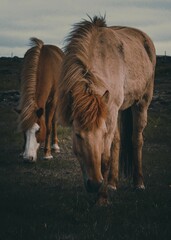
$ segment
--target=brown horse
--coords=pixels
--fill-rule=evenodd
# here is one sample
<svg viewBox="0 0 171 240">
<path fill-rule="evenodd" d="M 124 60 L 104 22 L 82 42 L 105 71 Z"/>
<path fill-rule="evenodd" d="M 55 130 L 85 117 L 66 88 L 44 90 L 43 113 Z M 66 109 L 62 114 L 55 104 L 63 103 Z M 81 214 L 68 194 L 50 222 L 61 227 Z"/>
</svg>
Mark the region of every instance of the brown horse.
<svg viewBox="0 0 171 240">
<path fill-rule="evenodd" d="M 55 114 L 57 103 L 57 89 L 58 79 L 60 74 L 62 61 L 64 55 L 62 51 L 57 47 L 52 45 L 46 45 L 40 40 L 36 38 L 31 38 L 31 48 L 25 53 L 23 66 L 21 76 L 21 94 L 19 106 L 18 108 L 20 113 L 19 116 L 19 126 L 20 130 L 24 132 L 25 143 L 24 144 L 24 151 L 23 156 L 24 160 L 34 162 L 37 158 L 37 151 L 39 147 L 40 143 L 44 143 L 44 159 L 52 159 L 51 150 L 51 141 L 50 143 L 51 128 L 53 131 L 53 148 L 57 151 L 59 151 L 58 141 L 56 127 L 56 119 Z"/>
<path fill-rule="evenodd" d="M 59 98 L 58 113 L 64 123 L 72 125 L 73 135 L 73 149 L 80 163 L 83 175 L 85 186 L 88 192 L 98 192 L 99 197 L 98 202 L 101 204 L 108 202 L 108 197 L 107 190 L 110 189 L 116 190 L 118 183 L 119 157 L 121 149 L 121 158 L 125 160 L 125 164 L 121 163 L 124 168 L 129 167 L 129 160 L 132 159 L 133 163 L 133 179 L 135 187 L 140 189 L 144 188 L 142 168 L 142 159 L 143 131 L 147 123 L 147 110 L 152 98 L 155 67 L 156 61 L 155 49 L 153 43 L 147 35 L 139 30 L 127 27 L 107 27 L 104 17 L 95 17 L 89 21 L 85 20 L 75 25 L 74 29 L 69 35 L 67 44 L 65 48 L 65 57 L 62 68 L 58 91 Z M 122 144 L 120 149 L 120 141 Z"/>
</svg>

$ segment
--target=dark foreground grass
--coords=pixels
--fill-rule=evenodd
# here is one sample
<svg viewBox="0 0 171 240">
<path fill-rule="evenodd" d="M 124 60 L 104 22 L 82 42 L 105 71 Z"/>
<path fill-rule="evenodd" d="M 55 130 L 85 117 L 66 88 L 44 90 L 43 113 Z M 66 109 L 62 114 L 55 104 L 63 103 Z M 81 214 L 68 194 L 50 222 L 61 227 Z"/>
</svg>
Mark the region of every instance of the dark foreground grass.
<svg viewBox="0 0 171 240">
<path fill-rule="evenodd" d="M 87 194 L 84 189 L 80 169 L 76 159 L 72 153 L 71 142 L 71 134 L 70 129 L 59 129 L 59 134 L 61 150 L 60 154 L 54 156 L 54 160 L 47 162 L 41 160 L 42 152 L 39 153 L 39 159 L 36 164 L 24 164 L 19 156 L 22 146 L 22 136 L 16 131 L 16 116 L 10 107 L 0 106 L 0 113 L 1 116 L 0 121 L 0 240 L 90 240 L 102 240 L 106 239 L 127 240 L 163 239 L 167 240 L 171 239 L 171 153 L 170 144 L 171 132 L 170 119 L 167 112 L 160 115 L 156 112 L 149 114 L 149 124 L 145 133 L 144 162 L 144 174 L 146 190 L 141 192 L 134 191 L 130 182 L 123 179 L 120 180 L 120 186 L 118 190 L 111 198 L 111 205 L 107 207 L 98 207 L 94 205 L 94 196 Z"/>
</svg>

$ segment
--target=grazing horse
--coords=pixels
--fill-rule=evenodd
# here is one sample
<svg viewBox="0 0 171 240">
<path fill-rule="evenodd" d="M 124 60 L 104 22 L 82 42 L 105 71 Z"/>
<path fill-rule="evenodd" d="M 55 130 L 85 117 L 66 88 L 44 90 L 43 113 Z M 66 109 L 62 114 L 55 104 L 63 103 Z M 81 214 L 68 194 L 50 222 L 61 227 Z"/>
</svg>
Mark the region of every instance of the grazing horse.
<svg viewBox="0 0 171 240">
<path fill-rule="evenodd" d="M 114 26 L 109 27 L 106 25 L 105 18 L 96 16 L 92 19 L 83 21 L 74 25 L 74 27 L 67 39 L 67 43 L 65 49 L 65 58 L 63 62 L 59 83 L 58 94 L 60 104 L 58 105 L 57 110 L 64 124 L 71 124 L 73 132 L 73 150 L 80 163 L 83 175 L 85 186 L 88 192 L 98 192 L 98 204 L 108 204 L 108 189 L 116 190 L 118 185 L 119 157 L 122 159 L 122 166 L 125 172 L 131 172 L 129 161 L 132 160 L 132 169 L 133 181 L 136 188 L 140 189 L 144 189 L 143 175 L 142 170 L 142 159 L 143 131 L 147 123 L 147 110 L 152 98 L 156 58 L 154 45 L 149 37 L 143 32 L 134 28 Z"/>
<path fill-rule="evenodd" d="M 46 45 L 40 40 L 36 38 L 31 38 L 31 48 L 25 53 L 23 65 L 21 75 L 21 93 L 19 105 L 19 129 L 24 132 L 24 138 L 25 140 L 23 157 L 25 161 L 34 162 L 37 158 L 37 151 L 41 142 L 44 144 L 44 159 L 52 159 L 51 150 L 51 141 L 50 137 L 51 133 L 51 128 L 53 135 L 53 148 L 57 151 L 59 151 L 58 141 L 56 127 L 56 119 L 55 115 L 57 103 L 57 91 L 58 81 L 61 69 L 62 62 L 64 54 L 58 47 L 51 45 Z"/>
</svg>

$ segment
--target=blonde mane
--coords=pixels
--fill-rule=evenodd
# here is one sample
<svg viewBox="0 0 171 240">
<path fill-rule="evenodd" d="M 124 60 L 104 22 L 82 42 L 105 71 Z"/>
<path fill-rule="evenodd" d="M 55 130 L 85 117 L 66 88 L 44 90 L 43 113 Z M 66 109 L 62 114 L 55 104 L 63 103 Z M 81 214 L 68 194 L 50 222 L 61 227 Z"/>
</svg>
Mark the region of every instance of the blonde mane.
<svg viewBox="0 0 171 240">
<path fill-rule="evenodd" d="M 107 111 L 105 105 L 101 99 L 101 96 L 96 93 L 95 90 L 97 88 L 104 85 L 91 71 L 89 64 L 89 54 L 91 50 L 90 47 L 93 40 L 93 35 L 99 27 L 106 27 L 105 19 L 103 17 L 99 18 L 95 16 L 91 21 L 85 20 L 75 25 L 73 30 L 67 39 L 67 45 L 65 48 L 65 54 L 59 86 L 58 91 L 59 102 L 58 107 L 58 114 L 64 124 L 70 124 L 75 118 L 79 120 L 80 123 L 83 128 L 89 128 L 95 126 L 93 125 L 99 126 L 100 121 L 101 117 L 105 117 Z"/>
<path fill-rule="evenodd" d="M 27 51 L 24 57 L 24 61 L 22 70 L 21 75 L 21 85 L 20 96 L 19 109 L 21 109 L 21 112 L 19 116 L 19 129 L 23 131 L 25 131 L 32 126 L 35 121 L 36 123 L 37 117 L 35 111 L 37 108 L 36 98 L 35 94 L 36 94 L 37 73 L 40 54 L 41 49 L 44 44 L 42 41 L 36 38 L 31 38 L 30 41 L 31 48 Z"/>
</svg>

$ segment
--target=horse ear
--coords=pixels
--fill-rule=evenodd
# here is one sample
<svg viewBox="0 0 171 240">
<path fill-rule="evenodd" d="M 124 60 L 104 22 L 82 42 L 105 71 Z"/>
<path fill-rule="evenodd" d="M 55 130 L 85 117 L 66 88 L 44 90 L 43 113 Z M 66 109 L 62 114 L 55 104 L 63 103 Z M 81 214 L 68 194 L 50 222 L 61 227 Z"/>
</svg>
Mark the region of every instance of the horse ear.
<svg viewBox="0 0 171 240">
<path fill-rule="evenodd" d="M 38 118 L 39 118 L 43 115 L 44 111 L 44 109 L 43 108 L 39 108 L 36 112 Z"/>
<path fill-rule="evenodd" d="M 108 90 L 106 90 L 102 97 L 102 102 L 103 100 L 105 104 L 106 103 L 107 104 L 109 100 L 109 95 L 110 95 Z"/>
<path fill-rule="evenodd" d="M 71 103 L 73 99 L 72 94 L 72 90 L 70 90 L 68 96 L 69 103 L 70 101 Z"/>
</svg>

